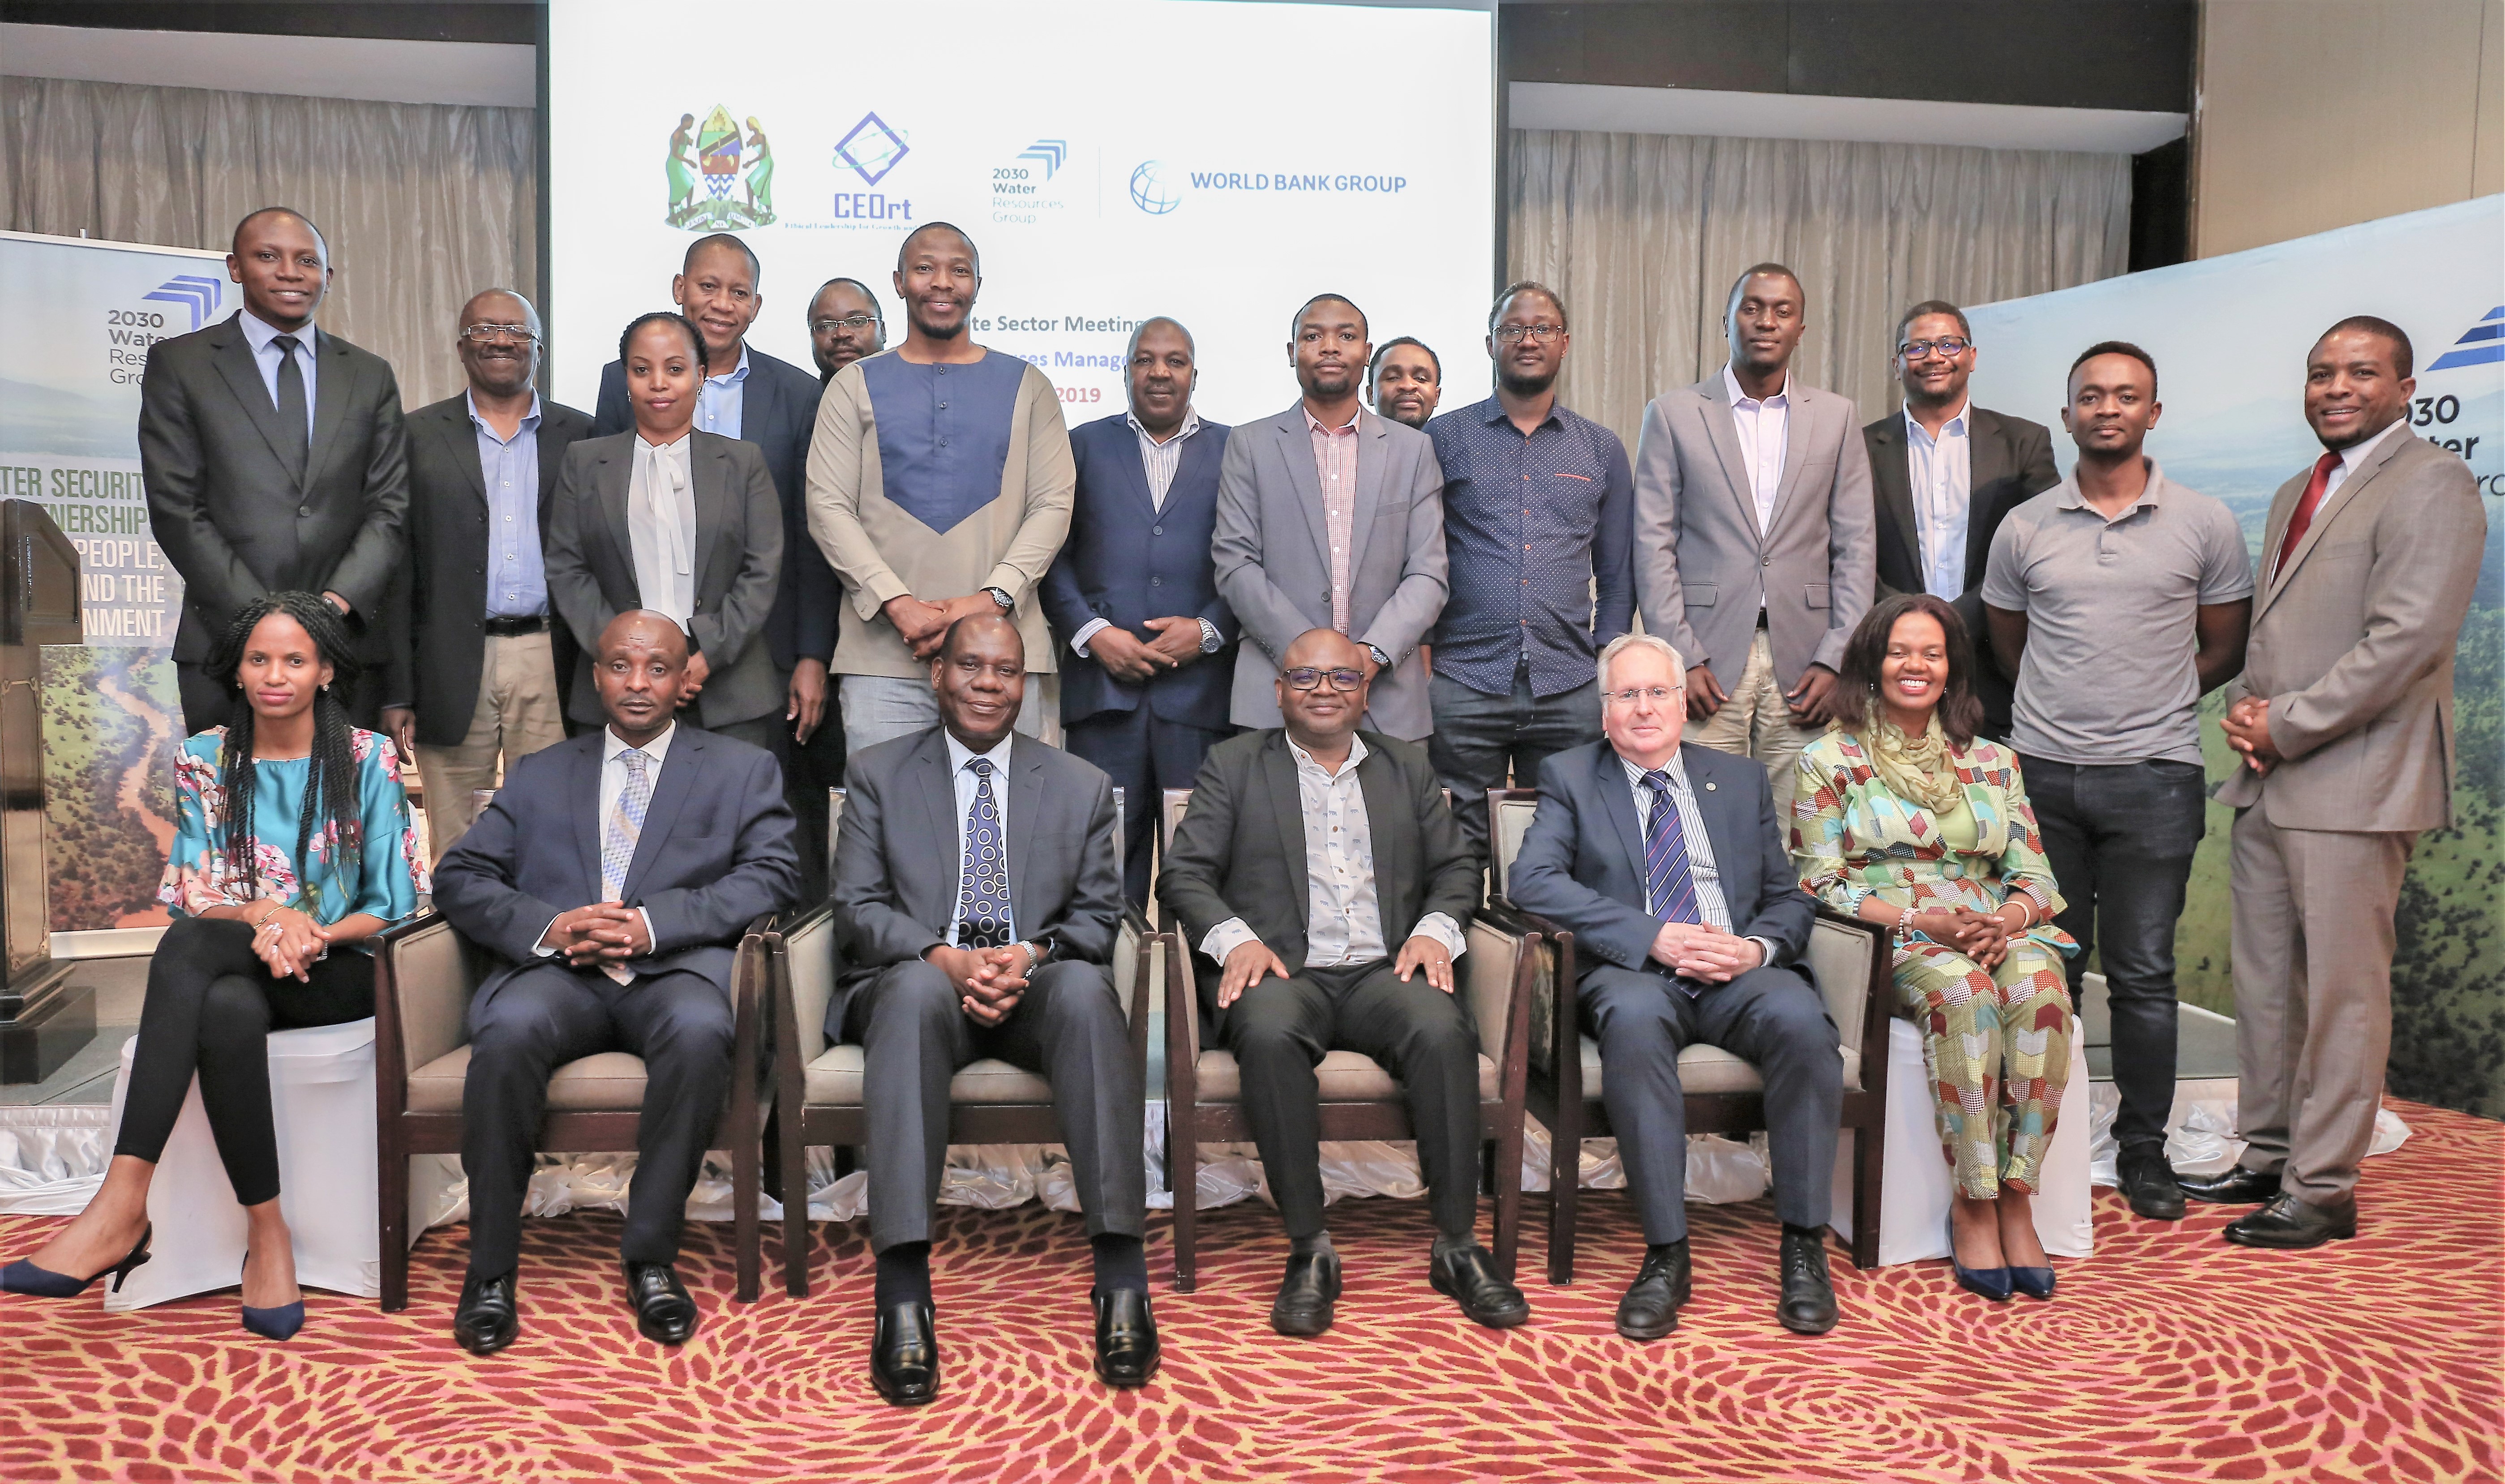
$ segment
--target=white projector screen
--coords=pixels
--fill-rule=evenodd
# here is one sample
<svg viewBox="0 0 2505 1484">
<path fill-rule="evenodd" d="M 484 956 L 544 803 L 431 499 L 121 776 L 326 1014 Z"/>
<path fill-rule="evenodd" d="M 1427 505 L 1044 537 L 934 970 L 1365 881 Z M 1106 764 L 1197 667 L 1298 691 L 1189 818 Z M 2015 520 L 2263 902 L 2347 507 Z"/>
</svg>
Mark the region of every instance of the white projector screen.
<svg viewBox="0 0 2505 1484">
<path fill-rule="evenodd" d="M 967 229 L 982 257 L 974 338 L 1044 369 L 1075 424 L 1125 408 L 1120 365 L 1131 325 L 1153 314 L 1177 317 L 1196 337 L 1203 415 L 1231 424 L 1285 408 L 1297 395 L 1286 349 L 1292 310 L 1313 293 L 1345 293 L 1368 312 L 1375 341 L 1414 335 L 1444 361 L 1449 406 L 1486 394 L 1491 374 L 1481 342 L 1494 273 L 1494 10 L 1226 0 L 968 0 L 944 7 L 821 0 L 759 0 L 717 16 L 660 0 L 551 0 L 548 26 L 549 227 L 554 396 L 588 411 L 620 330 L 639 312 L 665 307 L 687 245 L 709 230 L 736 230 L 760 258 L 762 307 L 751 344 L 812 371 L 804 316 L 812 294 L 829 277 L 856 277 L 877 291 L 893 346 L 905 330 L 891 279 L 897 251 L 913 225 L 942 219 Z"/>
</svg>

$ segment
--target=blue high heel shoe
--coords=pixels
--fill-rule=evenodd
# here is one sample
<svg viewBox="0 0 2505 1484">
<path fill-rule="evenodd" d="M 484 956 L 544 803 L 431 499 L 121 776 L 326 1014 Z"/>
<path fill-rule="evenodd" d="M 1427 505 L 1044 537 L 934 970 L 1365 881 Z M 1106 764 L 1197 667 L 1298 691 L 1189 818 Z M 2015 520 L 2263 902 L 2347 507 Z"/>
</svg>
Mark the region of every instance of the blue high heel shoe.
<svg viewBox="0 0 2505 1484">
<path fill-rule="evenodd" d="M 1973 1269 L 1965 1266 L 1956 1257 L 1954 1215 L 1949 1225 L 1950 1255 L 1956 1280 L 1959 1287 L 1994 1302 L 2006 1302 L 2011 1298 L 2015 1283 L 2012 1269 L 2006 1266 L 1984 1269 Z"/>
<path fill-rule="evenodd" d="M 289 1340 L 301 1329 L 305 1320 L 305 1307 L 301 1297 L 286 1305 L 264 1308 L 241 1305 L 241 1325 L 247 1330 L 265 1339 L 282 1342 Z M 248 1269 L 249 1255 L 247 1252 L 244 1265 Z"/>
<path fill-rule="evenodd" d="M 2007 1271 L 2015 1290 L 2036 1300 L 2048 1300 L 2054 1296 L 2057 1275 L 2049 1265 L 2041 1267 L 2011 1266 Z"/>
<path fill-rule="evenodd" d="M 83 1280 L 46 1270 L 23 1258 L 0 1268 L 0 1290 L 36 1296 L 67 1298 L 81 1294 L 98 1279 L 110 1275 L 112 1279 L 108 1291 L 119 1291 L 129 1273 L 150 1260 L 153 1222 L 144 1227 L 141 1238 L 125 1257 L 112 1267 Z"/>
</svg>

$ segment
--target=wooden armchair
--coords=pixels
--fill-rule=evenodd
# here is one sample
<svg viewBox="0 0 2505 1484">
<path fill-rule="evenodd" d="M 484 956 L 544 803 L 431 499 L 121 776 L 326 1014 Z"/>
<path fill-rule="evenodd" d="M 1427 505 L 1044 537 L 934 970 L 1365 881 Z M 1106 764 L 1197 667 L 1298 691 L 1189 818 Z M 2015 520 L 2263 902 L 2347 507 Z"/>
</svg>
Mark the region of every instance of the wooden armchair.
<svg viewBox="0 0 2505 1484">
<path fill-rule="evenodd" d="M 1539 967 L 1539 933 L 1514 924 L 1474 920 L 1467 929 L 1468 949 L 1457 966 L 1480 1037 L 1479 1078 L 1483 1145 L 1493 1168 L 1482 1172 L 1496 1202 L 1494 1256 L 1508 1279 L 1516 1270 L 1521 1196 L 1522 1141 L 1533 976 Z M 1202 1047 L 1192 951 L 1178 928 L 1161 935 L 1165 1001 L 1168 1182 L 1174 1194 L 1175 1288 L 1189 1292 L 1196 1287 L 1196 1148 L 1200 1143 L 1247 1142 L 1252 1132 L 1240 1103 L 1240 1072 L 1231 1052 Z M 1377 1062 L 1356 1051 L 1332 1050 L 1319 1064 L 1321 1138 L 1325 1142 L 1414 1139 L 1415 1135 L 1400 1086 Z M 1188 789 L 1165 792 L 1159 834 L 1167 848 L 1190 797 Z"/>
<path fill-rule="evenodd" d="M 1602 1065 L 1597 1042 L 1581 1033 L 1576 999 L 1577 970 L 1573 933 L 1510 905 L 1506 878 L 1535 808 L 1537 790 L 1510 789 L 1489 791 L 1497 902 L 1486 915 L 1540 941 L 1537 952 L 1549 961 L 1534 973 L 1528 1106 L 1551 1133 L 1550 1282 L 1571 1283 L 1581 1141 L 1612 1134 L 1602 1096 Z M 1853 1134 L 1852 1261 L 1864 1269 L 1878 1264 L 1885 1133 L 1888 1025 L 1894 1002 L 1889 931 L 1820 906 L 1803 963 L 1837 1028 L 1844 1082 L 1841 1127 Z M 1744 1135 L 1765 1128 L 1761 1078 L 1753 1065 L 1720 1048 L 1701 1044 L 1686 1046 L 1677 1060 L 1689 1134 Z"/>
<path fill-rule="evenodd" d="M 498 966 L 495 956 L 468 940 L 440 913 L 429 911 L 378 938 L 375 1029 L 382 1309 L 392 1313 L 406 1308 L 410 1155 L 460 1152 L 464 1124 L 461 1102 L 470 1059 L 465 1015 L 472 994 Z M 733 975 L 734 1068 L 756 1069 L 750 1076 L 734 1075 L 715 1142 L 731 1152 L 738 1299 L 751 1302 L 759 1296 L 761 1120 L 773 1091 L 763 1052 L 772 1036 L 764 978 L 768 963 L 762 935 L 770 919 L 751 922 L 736 954 Z M 625 1052 L 606 1052 L 567 1063 L 551 1075 L 547 1110 L 535 1146 L 541 1150 L 600 1151 L 635 1148 L 645 1086 L 644 1062 Z"/>
</svg>

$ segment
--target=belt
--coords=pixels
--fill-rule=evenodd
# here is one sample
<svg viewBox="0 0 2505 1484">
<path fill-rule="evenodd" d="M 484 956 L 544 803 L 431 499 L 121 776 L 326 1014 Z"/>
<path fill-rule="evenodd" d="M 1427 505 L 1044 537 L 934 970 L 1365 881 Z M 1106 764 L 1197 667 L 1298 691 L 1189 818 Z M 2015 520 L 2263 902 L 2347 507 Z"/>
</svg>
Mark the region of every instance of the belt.
<svg viewBox="0 0 2505 1484">
<path fill-rule="evenodd" d="M 484 619 L 482 626 L 484 634 L 493 637 L 512 637 L 539 633 L 548 629 L 549 621 L 546 616 L 530 616 L 517 618 L 503 618 L 491 617 Z"/>
</svg>

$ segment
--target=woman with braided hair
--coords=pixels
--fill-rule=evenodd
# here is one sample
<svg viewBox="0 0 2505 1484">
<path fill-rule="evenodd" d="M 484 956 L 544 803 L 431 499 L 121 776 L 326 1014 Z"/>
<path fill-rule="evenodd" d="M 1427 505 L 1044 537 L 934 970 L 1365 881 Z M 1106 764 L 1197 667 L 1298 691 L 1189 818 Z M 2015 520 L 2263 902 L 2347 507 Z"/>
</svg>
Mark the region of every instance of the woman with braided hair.
<svg viewBox="0 0 2505 1484">
<path fill-rule="evenodd" d="M 110 1271 L 116 1286 L 149 1256 L 148 1186 L 195 1074 L 221 1159 L 249 1220 L 249 1254 L 241 1277 L 244 1327 L 271 1339 L 291 1338 L 304 1319 L 288 1229 L 282 1214 L 265 1040 L 269 1031 L 337 1024 L 372 1015 L 374 967 L 368 940 L 412 913 L 429 884 L 388 738 L 351 726 L 338 696 L 354 679 L 355 647 L 335 607 L 312 592 L 275 592 L 244 606 L 222 640 L 213 668 L 234 691 L 229 724 L 189 738 L 177 759 L 178 829 L 159 897 L 174 918 L 153 958 L 113 1160 L 88 1208 L 32 1257 L 0 1269 L 0 1290 L 69 1297 Z"/>
</svg>

